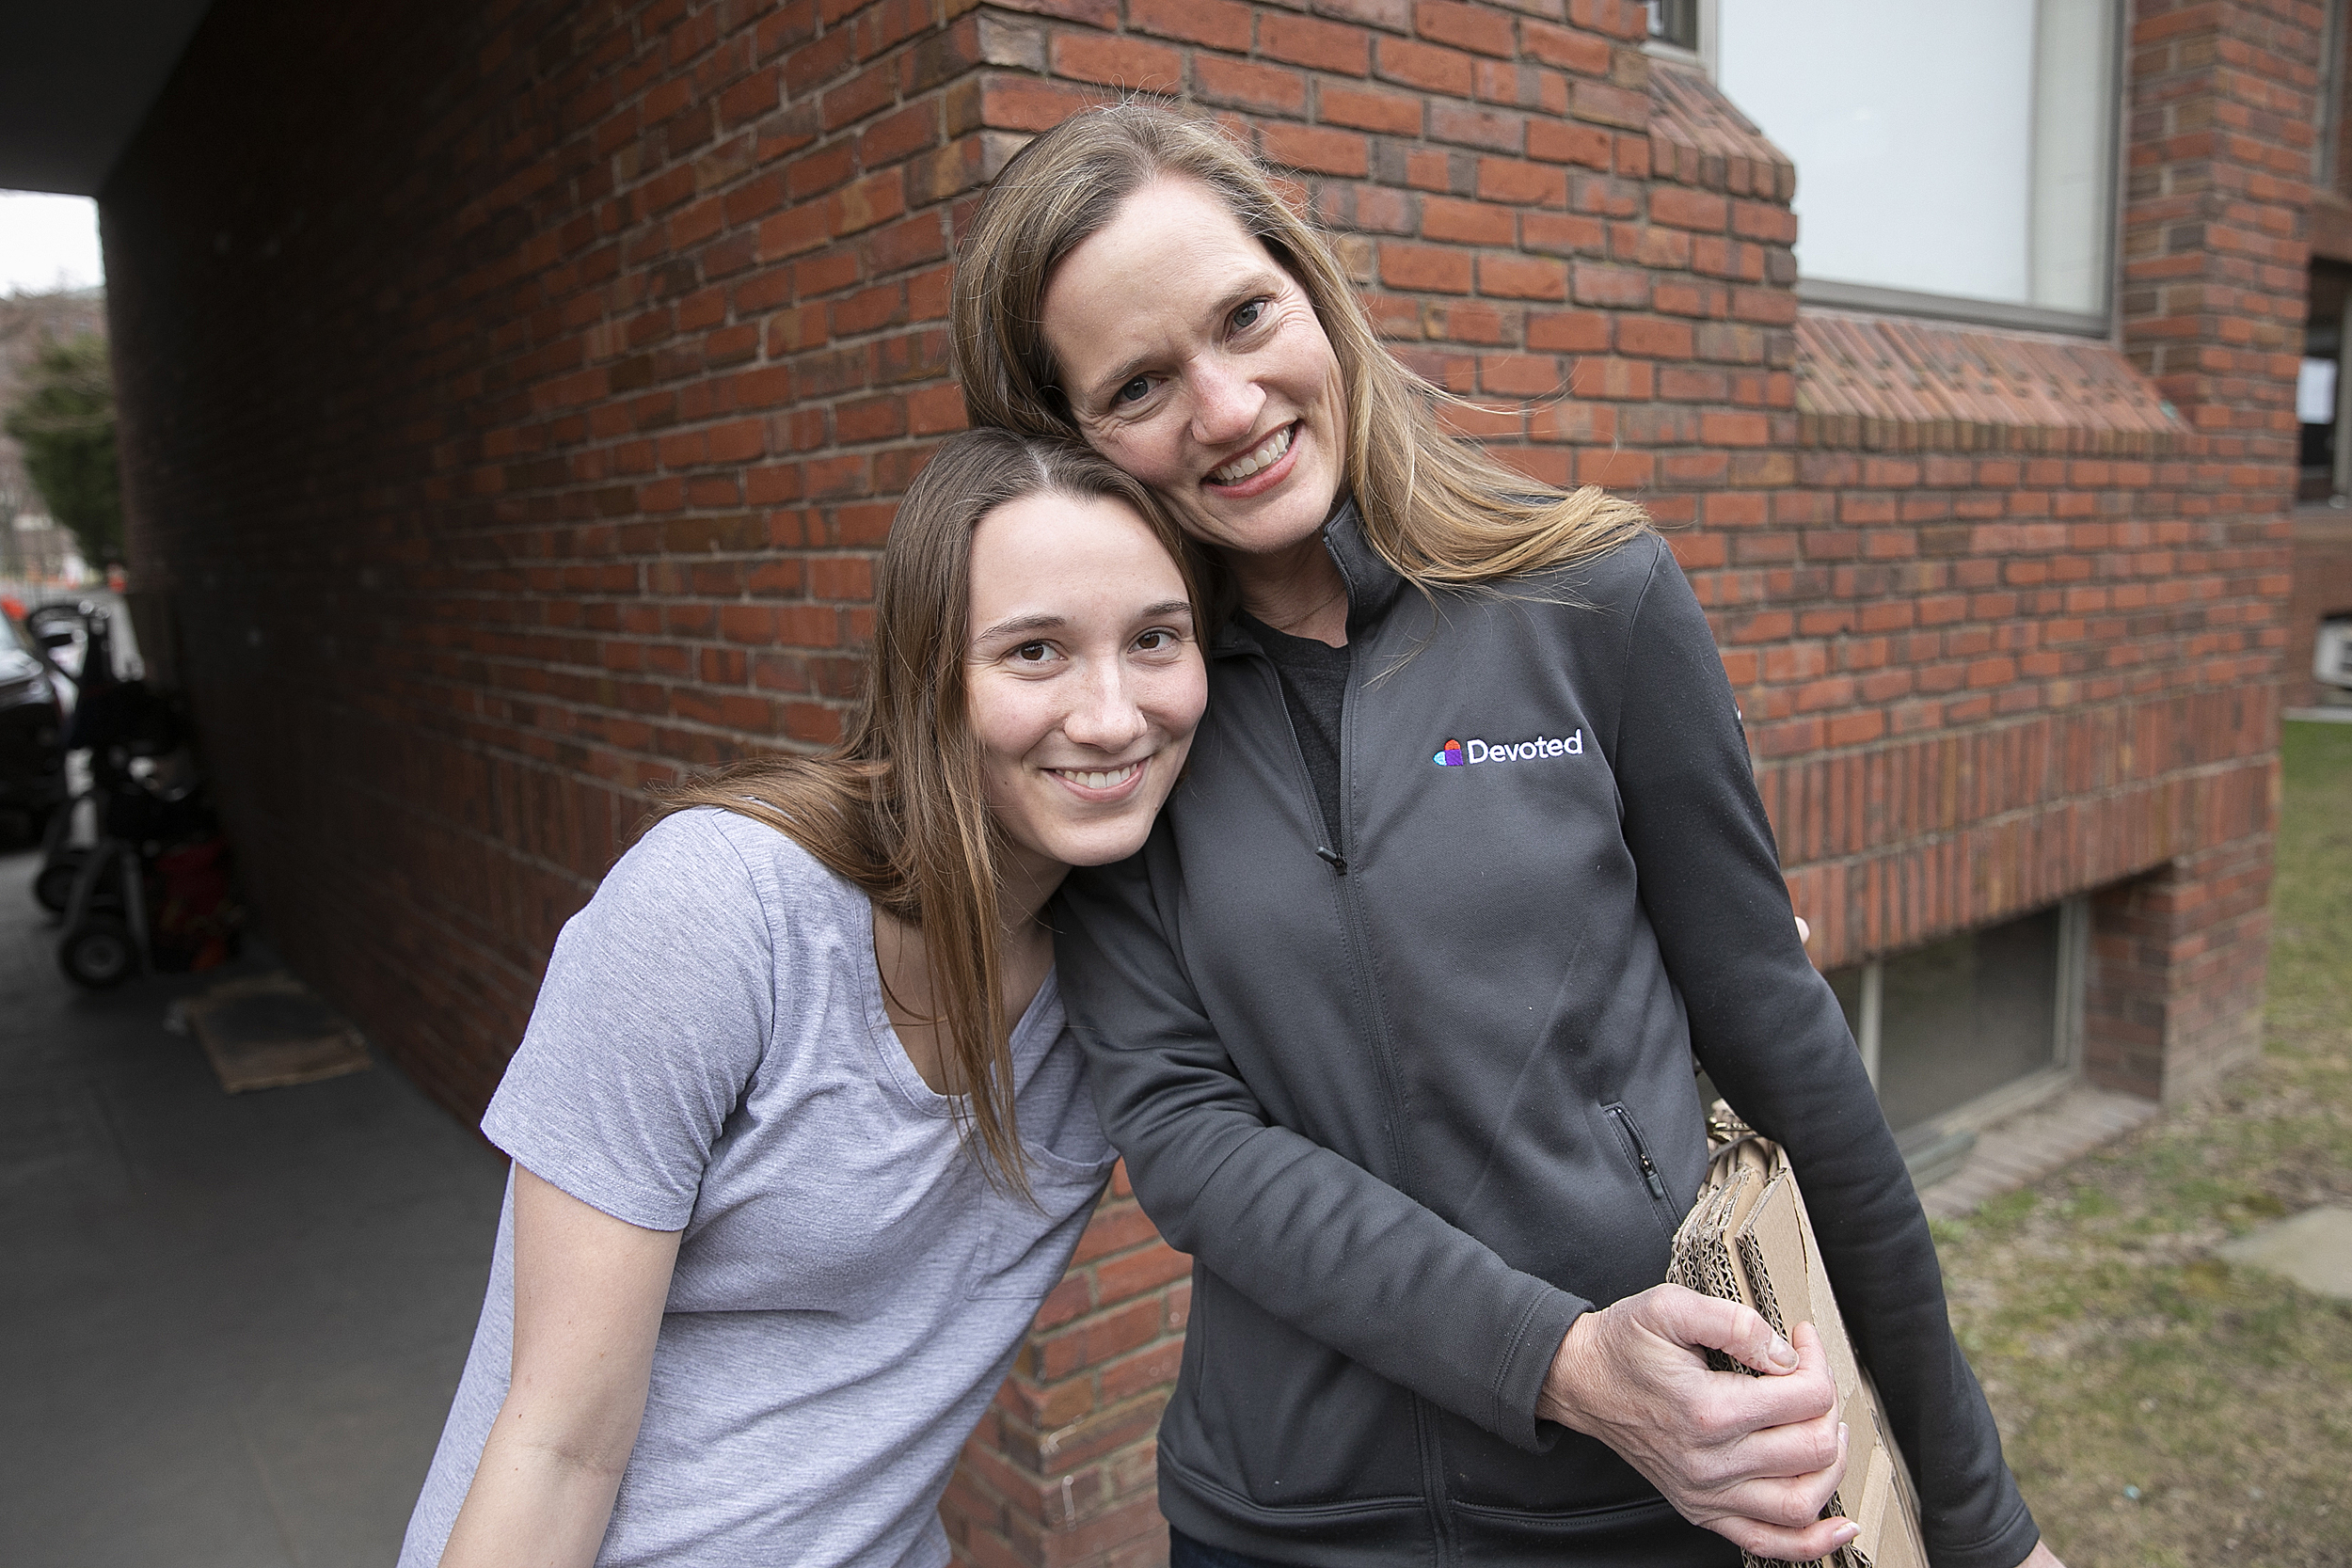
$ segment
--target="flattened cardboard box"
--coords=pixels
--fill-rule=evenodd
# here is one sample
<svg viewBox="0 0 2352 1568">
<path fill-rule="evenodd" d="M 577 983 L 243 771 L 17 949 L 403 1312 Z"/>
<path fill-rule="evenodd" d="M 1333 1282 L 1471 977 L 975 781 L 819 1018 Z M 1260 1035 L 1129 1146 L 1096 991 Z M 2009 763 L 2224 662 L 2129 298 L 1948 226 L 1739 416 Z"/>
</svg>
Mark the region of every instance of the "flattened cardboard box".
<svg viewBox="0 0 2352 1568">
<path fill-rule="evenodd" d="M 1832 1369 L 1850 1437 L 1845 1477 L 1823 1514 L 1853 1517 L 1861 1528 L 1855 1540 L 1820 1562 L 1830 1568 L 1928 1568 L 1910 1474 L 1890 1434 L 1875 1386 L 1852 1352 L 1792 1169 L 1778 1146 L 1747 1131 L 1719 1101 L 1708 1122 L 1719 1143 L 1704 1186 L 1675 1239 L 1670 1282 L 1753 1307 L 1785 1338 L 1797 1322 L 1814 1323 Z M 1710 1353 L 1709 1363 L 1724 1370 L 1749 1370 L 1721 1353 Z M 1743 1552 L 1747 1565 L 1766 1562 Z"/>
</svg>

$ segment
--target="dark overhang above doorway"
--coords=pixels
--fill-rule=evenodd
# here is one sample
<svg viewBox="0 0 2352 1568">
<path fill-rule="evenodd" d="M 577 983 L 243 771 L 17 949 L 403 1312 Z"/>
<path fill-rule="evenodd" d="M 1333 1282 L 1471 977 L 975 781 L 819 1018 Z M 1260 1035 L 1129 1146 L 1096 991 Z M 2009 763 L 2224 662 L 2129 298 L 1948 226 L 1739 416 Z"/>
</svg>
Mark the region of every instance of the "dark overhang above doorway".
<svg viewBox="0 0 2352 1568">
<path fill-rule="evenodd" d="M 77 4 L 55 0 L 24 0 L 0 6 L 0 188 L 95 196 L 168 78 L 212 0 L 97 0 Z"/>
</svg>

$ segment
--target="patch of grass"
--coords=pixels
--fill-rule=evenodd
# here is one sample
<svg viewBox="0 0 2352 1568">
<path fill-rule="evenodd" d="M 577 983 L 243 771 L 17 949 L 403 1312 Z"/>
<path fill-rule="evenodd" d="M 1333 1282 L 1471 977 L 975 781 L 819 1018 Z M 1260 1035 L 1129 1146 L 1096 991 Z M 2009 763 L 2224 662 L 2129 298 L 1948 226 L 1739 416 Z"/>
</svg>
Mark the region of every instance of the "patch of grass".
<svg viewBox="0 0 2352 1568">
<path fill-rule="evenodd" d="M 1958 1328 L 2000 1420 L 2011 1464 L 2054 1548 L 2071 1568 L 2222 1564 L 2259 1568 L 2352 1568 L 2352 1307 L 2209 1256 L 2216 1243 L 2322 1202 L 2352 1206 L 2352 725 L 2287 724 L 2264 1056 L 2207 1102 L 2170 1113 L 2066 1170 L 1936 1229 Z"/>
</svg>

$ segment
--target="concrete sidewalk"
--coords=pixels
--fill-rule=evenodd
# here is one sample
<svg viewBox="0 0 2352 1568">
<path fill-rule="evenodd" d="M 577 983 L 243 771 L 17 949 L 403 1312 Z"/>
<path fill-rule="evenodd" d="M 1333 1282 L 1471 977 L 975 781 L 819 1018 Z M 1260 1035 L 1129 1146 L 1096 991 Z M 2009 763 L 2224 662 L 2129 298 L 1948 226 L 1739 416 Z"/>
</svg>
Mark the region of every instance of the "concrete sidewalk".
<svg viewBox="0 0 2352 1568">
<path fill-rule="evenodd" d="M 197 1044 L 162 1028 L 166 1006 L 223 975 L 140 980 L 104 996 L 81 994 L 56 970 L 54 927 L 29 895 L 36 855 L 0 855 L 0 1562 L 40 1568 L 337 1568 L 391 1562 L 458 1375 L 483 1295 L 505 1163 L 386 1064 L 331 1082 L 230 1097 L 221 1091 Z"/>
</svg>

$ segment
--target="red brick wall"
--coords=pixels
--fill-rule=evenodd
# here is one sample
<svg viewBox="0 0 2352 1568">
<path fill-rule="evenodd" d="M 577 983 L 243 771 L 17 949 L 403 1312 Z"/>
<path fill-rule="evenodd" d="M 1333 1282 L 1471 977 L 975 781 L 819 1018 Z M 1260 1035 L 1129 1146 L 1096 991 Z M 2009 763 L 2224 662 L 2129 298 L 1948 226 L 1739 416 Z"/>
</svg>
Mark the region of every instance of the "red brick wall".
<svg viewBox="0 0 2352 1568">
<path fill-rule="evenodd" d="M 985 181 L 1026 135 L 1118 88 L 1168 86 L 1228 117 L 1327 219 L 1397 352 L 1483 407 L 1459 420 L 1534 474 L 1633 489 L 1665 520 L 1717 627 L 1817 958 L 1836 965 L 2096 889 L 2090 1056 L 2101 1081 L 2180 1094 L 2249 1045 L 2263 954 L 2303 224 L 2315 7 L 2141 3 L 2133 40 L 2121 344 L 2026 350 L 2024 340 L 1799 311 L 1789 166 L 1693 72 L 1652 68 L 1639 6 L 1613 0 L 1325 0 L 1309 10 L 1245 0 L 861 0 L 334 8 L 220 0 L 104 197 L 135 562 L 178 605 L 196 698 L 258 902 L 283 949 L 453 1110 L 469 1115 L 494 1085 L 555 930 L 612 855 L 649 780 L 762 746 L 829 738 L 852 687 L 872 551 L 929 442 L 961 421 L 943 332 L 949 245 Z M 975 1444 L 945 1513 L 972 1561 L 1148 1563 L 1158 1550 L 1149 1436 L 1184 1319 L 1183 1269 L 1124 1197 L 1104 1207 Z"/>
<path fill-rule="evenodd" d="M 2284 602 L 2297 435 L 2292 394 L 2306 305 L 2315 143 L 2325 87 L 2323 8 L 2275 0 L 2203 5 L 2138 0 L 2129 40 L 2127 173 L 2120 309 L 2125 348 L 2198 431 L 2189 475 L 2203 494 L 2183 497 L 2182 516 L 2226 561 L 2263 584 L 2263 599 L 2233 615 L 2221 604 L 2197 626 L 2185 652 L 2209 660 L 2232 640 L 2247 649 L 2241 683 L 2279 679 L 2281 664 L 2257 670 L 2254 648 L 2293 658 Z M 2152 877 L 2135 905 L 2145 924 L 2106 899 L 2094 908 L 2094 942 L 2105 948 L 2126 938 L 2143 957 L 2160 940 L 2168 955 L 2160 980 L 2137 968 L 2137 1016 L 2154 1020 L 2153 1038 L 2118 1037 L 2109 1080 L 2179 1098 L 2259 1047 L 2259 1006 L 2267 933 L 2268 809 L 2262 814 L 2240 833 L 2217 820 L 2202 833 L 2202 847 Z"/>
<path fill-rule="evenodd" d="M 2271 864 L 2267 839 L 2245 833 L 2235 840 L 2177 857 L 2144 876 L 2100 891 L 2091 901 L 2091 958 L 2085 1001 L 2086 1066 L 2095 1082 L 2176 1101 L 2206 1089 L 2220 1073 L 2258 1051 Z"/>
<path fill-rule="evenodd" d="M 742 754 L 748 745 L 829 739 L 854 685 L 872 553 L 926 440 L 961 419 L 943 377 L 950 198 L 977 186 L 989 151 L 970 92 L 982 24 L 967 8 L 950 26 L 938 0 L 851 5 L 417 5 L 350 11 L 234 0 L 217 7 L 103 198 L 124 381 L 126 467 L 140 577 L 175 594 L 215 762 L 255 897 L 280 945 L 453 1109 L 470 1116 L 497 1082 L 555 931 L 615 853 L 647 781 Z"/>
</svg>

